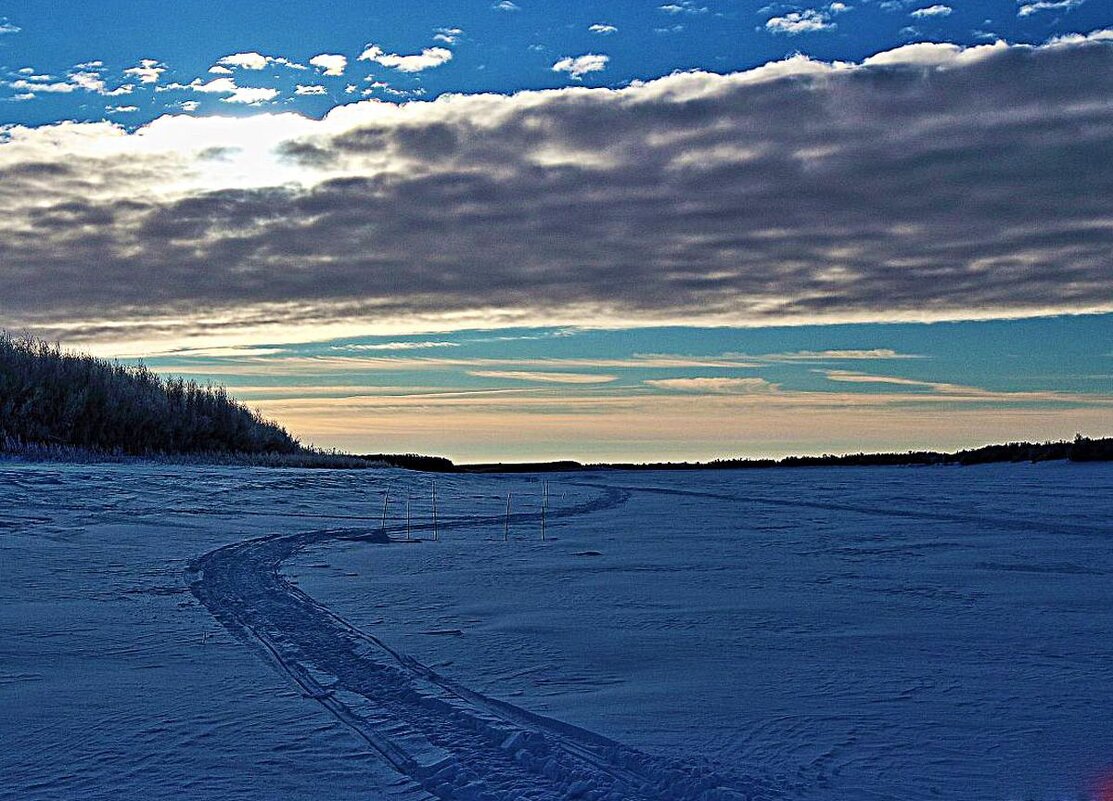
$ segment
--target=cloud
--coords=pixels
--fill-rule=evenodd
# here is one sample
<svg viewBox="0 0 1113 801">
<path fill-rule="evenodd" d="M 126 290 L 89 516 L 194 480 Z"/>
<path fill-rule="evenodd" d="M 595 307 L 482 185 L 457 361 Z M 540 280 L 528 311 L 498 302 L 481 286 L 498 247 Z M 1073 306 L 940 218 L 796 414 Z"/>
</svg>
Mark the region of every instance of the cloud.
<svg viewBox="0 0 1113 801">
<path fill-rule="evenodd" d="M 818 370 L 829 380 L 835 382 L 862 384 L 879 384 L 905 387 L 919 391 L 887 396 L 890 403 L 904 400 L 952 403 L 985 404 L 1079 404 L 1101 406 L 1113 406 L 1113 397 L 1106 395 L 1066 392 L 1051 390 L 994 390 L 978 387 L 945 382 L 918 380 L 895 376 L 875 375 L 843 370 Z"/>
<path fill-rule="evenodd" d="M 103 93 L 106 89 L 106 84 L 99 74 L 95 72 L 81 71 L 71 73 L 69 77 L 71 82 L 79 88 L 92 92 Z"/>
<path fill-rule="evenodd" d="M 440 41 L 450 45 L 456 44 L 461 36 L 464 32 L 461 28 L 455 27 L 443 27 L 437 29 L 436 33 L 433 37 L 435 41 Z"/>
<path fill-rule="evenodd" d="M 573 384 L 596 384 L 613 382 L 617 377 L 608 375 L 575 373 L 550 372 L 510 371 L 478 370 L 476 371 L 468 371 L 468 375 L 487 378 L 546 383 Z"/>
<path fill-rule="evenodd" d="M 116 106 L 110 106 L 106 107 L 106 112 L 111 113 L 130 113 L 138 111 L 138 107 L 133 105 L 118 105 Z"/>
<path fill-rule="evenodd" d="M 910 16 L 919 19 L 939 17 L 949 16 L 953 10 L 950 6 L 939 4 L 929 6 L 920 8 L 910 12 Z"/>
<path fill-rule="evenodd" d="M 1020 0 L 1020 5 L 1018 12 L 1018 17 L 1025 17 L 1041 11 L 1069 11 L 1083 4 L 1086 0 L 1039 0 L 1035 3 L 1028 0 Z"/>
<path fill-rule="evenodd" d="M 0 143 L 0 196 L 7 216 L 0 246 L 0 325 L 66 338 L 145 342 L 163 336 L 214 338 L 382 334 L 539 324 L 623 327 L 650 324 L 755 325 L 1008 317 L 1112 310 L 1108 254 L 1113 251 L 1113 38 L 1100 32 L 1044 45 L 907 46 L 857 64 L 829 64 L 798 56 L 736 74 L 682 73 L 618 89 L 581 87 L 503 95 L 444 95 L 432 101 L 351 103 L 334 109 L 321 121 L 290 113 L 226 117 L 164 116 L 132 133 L 111 123 L 64 123 L 36 128 L 8 126 Z M 234 95 L 236 82 L 218 77 L 183 87 L 196 97 Z"/>
<path fill-rule="evenodd" d="M 6 19 L 0 20 L 0 35 L 7 34 L 12 34 L 20 32 L 22 29 L 18 26 L 10 22 Z"/>
<path fill-rule="evenodd" d="M 318 68 L 327 76 L 342 76 L 347 66 L 347 57 L 343 55 L 333 54 L 319 54 L 309 59 L 309 64 Z"/>
<path fill-rule="evenodd" d="M 218 72 L 219 68 L 229 69 L 228 68 L 260 71 L 271 64 L 276 64 L 297 70 L 305 70 L 305 66 L 292 61 L 284 57 L 278 57 L 266 56 L 257 52 L 242 52 L 223 57 L 218 60 L 210 72 Z"/>
<path fill-rule="evenodd" d="M 419 72 L 439 66 L 453 59 L 453 52 L 443 47 L 433 47 L 423 49 L 420 54 L 404 55 L 386 53 L 377 45 L 368 45 L 357 60 L 376 62 L 384 66 L 408 73 Z"/>
<path fill-rule="evenodd" d="M 789 353 L 765 354 L 760 356 L 750 357 L 740 354 L 740 356 L 774 362 L 849 360 L 883 360 L 918 359 L 923 357 L 912 354 L 902 354 L 887 348 L 875 348 L 871 349 L 848 349 L 813 351 L 798 351 Z"/>
<path fill-rule="evenodd" d="M 217 61 L 217 65 L 229 68 L 235 68 L 251 70 L 261 70 L 265 68 L 271 60 L 267 57 L 257 52 L 243 52 L 229 55 L 221 58 Z"/>
<path fill-rule="evenodd" d="M 680 0 L 680 2 L 665 4 L 658 7 L 660 11 L 671 15 L 686 14 L 699 14 L 706 13 L 710 10 L 705 6 L 701 6 L 692 0 Z"/>
<path fill-rule="evenodd" d="M 590 32 L 602 35 L 612 34 L 618 31 L 616 25 L 596 23 L 589 26 L 588 30 Z"/>
<path fill-rule="evenodd" d="M 20 70 L 19 74 L 28 76 L 6 83 L 10 88 L 27 92 L 32 95 L 39 93 L 71 93 L 79 90 L 110 97 L 114 97 L 133 93 L 135 87 L 131 84 L 125 84 L 110 90 L 99 73 L 93 70 L 100 69 L 101 61 L 78 65 L 77 69 L 69 73 L 66 81 L 53 81 L 50 75 L 43 74 L 39 75 L 33 74 L 33 70 Z"/>
<path fill-rule="evenodd" d="M 240 104 L 255 105 L 272 100 L 280 94 L 279 90 L 273 88 L 255 87 L 244 87 L 238 86 L 233 78 L 225 77 L 211 79 L 206 82 L 199 78 L 194 80 L 188 84 L 172 83 L 157 87 L 156 92 L 186 90 L 206 94 L 227 94 L 229 97 L 221 98 L 222 102 Z"/>
<path fill-rule="evenodd" d="M 138 66 L 130 68 L 124 70 L 124 74 L 133 76 L 138 79 L 141 83 L 157 83 L 161 75 L 167 69 L 165 65 L 153 59 L 142 59 Z"/>
<path fill-rule="evenodd" d="M 219 65 L 214 65 L 207 71 L 212 74 L 227 75 L 232 75 L 233 71 L 226 67 Z"/>
<path fill-rule="evenodd" d="M 326 87 L 321 85 L 309 85 L 297 84 L 295 91 L 295 95 L 327 95 L 328 91 Z"/>
<path fill-rule="evenodd" d="M 555 72 L 567 72 L 573 79 L 580 80 L 584 74 L 604 70 L 609 60 L 609 56 L 600 54 L 586 54 L 575 57 L 563 57 L 552 65 L 551 70 Z"/>
<path fill-rule="evenodd" d="M 501 0 L 493 5 L 492 4 L 492 9 L 502 11 L 517 11 L 521 8 L 515 3 L 510 0 Z"/>
<path fill-rule="evenodd" d="M 352 344 L 334 347 L 333 349 L 349 351 L 386 351 L 419 350 L 435 348 L 458 347 L 459 343 L 448 341 L 396 341 L 392 342 L 367 344 Z"/>
<path fill-rule="evenodd" d="M 220 99 L 224 102 L 238 104 L 257 105 L 272 100 L 279 95 L 279 90 L 272 88 L 237 87 L 230 96 Z"/>
<path fill-rule="evenodd" d="M 28 79 L 17 79 L 6 84 L 13 89 L 41 93 L 69 93 L 75 91 L 79 88 L 76 84 L 68 82 L 40 82 Z"/>
<path fill-rule="evenodd" d="M 742 394 L 765 393 L 775 391 L 778 386 L 758 377 L 693 377 L 689 378 L 647 379 L 642 383 L 656 389 L 703 394 Z"/>
<path fill-rule="evenodd" d="M 233 78 L 221 77 L 206 82 L 199 78 L 195 79 L 190 84 L 173 83 L 158 87 L 156 91 L 187 90 L 203 93 L 231 93 L 238 89 Z"/>
<path fill-rule="evenodd" d="M 830 20 L 828 13 L 812 9 L 801 11 L 795 11 L 768 19 L 765 24 L 765 28 L 771 32 L 792 35 L 829 30 L 835 28 L 836 24 Z"/>
</svg>

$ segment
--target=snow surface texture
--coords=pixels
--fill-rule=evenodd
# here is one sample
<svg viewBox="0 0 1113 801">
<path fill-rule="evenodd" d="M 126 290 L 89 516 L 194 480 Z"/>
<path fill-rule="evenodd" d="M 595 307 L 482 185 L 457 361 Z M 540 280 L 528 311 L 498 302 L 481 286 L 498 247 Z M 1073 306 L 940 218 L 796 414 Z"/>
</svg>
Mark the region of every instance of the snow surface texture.
<svg viewBox="0 0 1113 801">
<path fill-rule="evenodd" d="M 432 543 L 431 476 L 392 470 L 348 472 L 142 466 L 0 465 L 0 798 L 627 799 L 1090 799 L 1113 764 L 1113 466 L 1055 464 L 929 469 L 866 468 L 683 473 L 580 473 L 549 476 L 544 541 L 540 537 L 541 480 L 531 476 L 438 476 L 438 541 Z M 385 535 L 424 542 L 385 542 L 381 521 L 383 492 L 391 496 Z"/>
</svg>

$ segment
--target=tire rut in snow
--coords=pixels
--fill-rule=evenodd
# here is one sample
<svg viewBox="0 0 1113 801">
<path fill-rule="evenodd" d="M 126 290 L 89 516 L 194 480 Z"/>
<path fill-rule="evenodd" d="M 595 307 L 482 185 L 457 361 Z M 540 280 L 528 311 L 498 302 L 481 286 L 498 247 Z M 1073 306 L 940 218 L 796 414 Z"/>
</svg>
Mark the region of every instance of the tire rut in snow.
<svg viewBox="0 0 1113 801">
<path fill-rule="evenodd" d="M 349 623 L 280 577 L 281 563 L 304 548 L 334 540 L 386 541 L 381 533 L 354 529 L 335 529 L 264 537 L 230 545 L 204 555 L 191 566 L 191 591 L 228 630 L 256 647 L 309 698 L 316 700 L 364 740 L 405 779 L 395 792 L 406 797 L 458 801 L 512 801 L 562 799 L 721 801 L 778 797 L 783 789 L 753 779 L 727 780 L 706 767 L 656 759 L 586 730 L 535 714 L 462 687 Z M 549 514 L 550 518 L 576 516 L 621 505 L 629 495 L 624 490 L 607 488 L 594 500 Z M 440 522 L 441 530 L 502 522 L 502 516 Z M 532 521 L 539 515 L 523 513 L 510 516 L 514 522 Z"/>
</svg>

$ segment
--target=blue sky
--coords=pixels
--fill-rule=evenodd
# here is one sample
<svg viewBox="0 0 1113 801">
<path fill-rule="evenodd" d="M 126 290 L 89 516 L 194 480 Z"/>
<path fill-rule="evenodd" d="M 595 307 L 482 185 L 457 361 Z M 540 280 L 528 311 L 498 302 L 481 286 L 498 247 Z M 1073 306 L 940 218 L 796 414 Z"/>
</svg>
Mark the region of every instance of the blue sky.
<svg viewBox="0 0 1113 801">
<path fill-rule="evenodd" d="M 193 3 L 0 4 L 0 194 L 8 216 L 0 237 L 0 326 L 226 385 L 316 445 L 362 451 L 419 451 L 475 460 L 560 458 L 649 460 L 975 445 L 990 441 L 1113 433 L 1113 6 L 1099 0 L 736 2 L 485 2 Z"/>
</svg>

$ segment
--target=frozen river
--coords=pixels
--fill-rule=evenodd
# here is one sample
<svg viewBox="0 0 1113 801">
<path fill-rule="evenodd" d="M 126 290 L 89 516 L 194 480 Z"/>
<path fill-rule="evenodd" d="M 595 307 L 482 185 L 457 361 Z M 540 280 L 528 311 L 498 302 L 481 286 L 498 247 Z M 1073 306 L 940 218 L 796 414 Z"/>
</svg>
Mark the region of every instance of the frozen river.
<svg viewBox="0 0 1113 801">
<path fill-rule="evenodd" d="M 1054 464 L 973 467 L 549 474 L 545 540 L 540 539 L 541 480 L 531 476 L 438 476 L 438 541 L 431 542 L 431 476 L 386 469 L 348 472 L 0 463 L 0 766 L 0 798 L 30 798 L 647 799 L 955 799 L 1016 801 L 1099 798 L 1113 759 L 1113 466 Z M 407 497 L 414 543 L 380 543 L 383 493 L 389 494 L 388 534 L 404 536 Z M 507 536 L 506 494 L 513 507 Z"/>
</svg>

